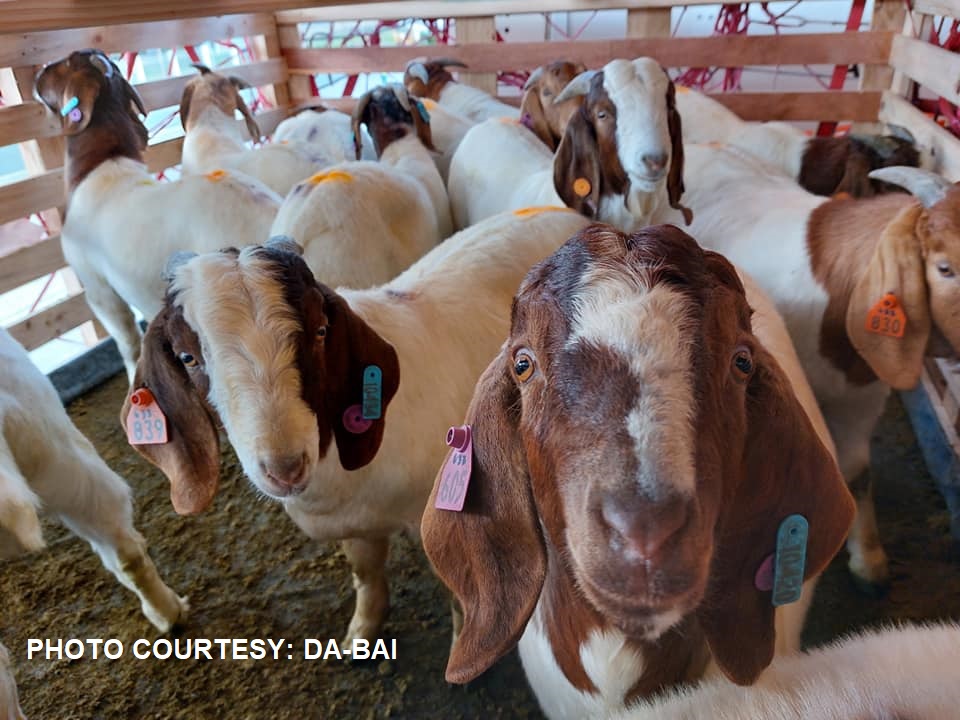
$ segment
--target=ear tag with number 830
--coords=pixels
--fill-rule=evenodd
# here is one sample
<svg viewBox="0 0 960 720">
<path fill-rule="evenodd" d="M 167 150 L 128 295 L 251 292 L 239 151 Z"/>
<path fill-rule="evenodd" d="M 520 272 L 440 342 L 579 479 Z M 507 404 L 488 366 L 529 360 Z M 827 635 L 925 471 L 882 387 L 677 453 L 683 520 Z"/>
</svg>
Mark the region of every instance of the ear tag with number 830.
<svg viewBox="0 0 960 720">
<path fill-rule="evenodd" d="M 451 427 L 448 431 L 446 438 L 447 445 L 451 446 L 452 450 L 443 467 L 435 501 L 435 508 L 458 512 L 462 511 L 464 505 L 472 467 L 472 429 L 469 424 L 457 427 Z"/>
<path fill-rule="evenodd" d="M 130 397 L 131 407 L 126 419 L 126 428 L 128 441 L 130 445 L 163 444 L 168 442 L 166 418 L 149 389 L 145 388 L 138 388 Z"/>
<path fill-rule="evenodd" d="M 865 329 L 869 332 L 891 337 L 900 338 L 904 336 L 907 319 L 905 314 L 894 293 L 886 293 L 880 300 L 871 307 L 867 314 Z"/>
</svg>

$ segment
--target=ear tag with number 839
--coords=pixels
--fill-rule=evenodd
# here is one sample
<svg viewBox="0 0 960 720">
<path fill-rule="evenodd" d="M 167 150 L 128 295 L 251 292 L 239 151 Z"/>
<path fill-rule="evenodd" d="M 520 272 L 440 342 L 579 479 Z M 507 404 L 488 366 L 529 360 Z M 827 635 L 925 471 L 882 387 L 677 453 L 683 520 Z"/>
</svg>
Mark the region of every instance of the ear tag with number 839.
<svg viewBox="0 0 960 720">
<path fill-rule="evenodd" d="M 451 446 L 452 450 L 443 467 L 435 501 L 435 508 L 458 512 L 462 511 L 464 505 L 472 467 L 472 429 L 469 424 L 457 427 L 451 427 L 448 431 L 446 438 L 447 445 Z"/>
<path fill-rule="evenodd" d="M 149 389 L 145 388 L 138 388 L 130 397 L 131 407 L 126 419 L 126 428 L 128 441 L 130 445 L 163 444 L 168 442 L 166 418 Z"/>
</svg>

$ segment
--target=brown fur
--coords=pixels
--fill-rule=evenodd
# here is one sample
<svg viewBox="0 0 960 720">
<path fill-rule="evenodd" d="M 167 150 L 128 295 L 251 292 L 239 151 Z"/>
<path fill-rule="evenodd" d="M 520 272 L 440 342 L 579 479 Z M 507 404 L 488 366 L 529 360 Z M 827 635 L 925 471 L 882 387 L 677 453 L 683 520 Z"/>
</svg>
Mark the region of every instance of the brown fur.
<svg viewBox="0 0 960 720">
<path fill-rule="evenodd" d="M 427 98 L 439 102 L 441 94 L 447 83 L 456 82 L 448 67 L 467 67 L 462 62 L 454 59 L 439 58 L 432 60 L 422 60 L 422 64 L 427 69 L 428 81 L 425 85 L 421 79 L 410 74 L 408 70 L 405 71 L 403 83 L 410 94 L 422 98 Z"/>
<path fill-rule="evenodd" d="M 464 627 L 447 664 L 447 680 L 464 683 L 477 676 L 515 645 L 539 598 L 543 600 L 546 629 L 558 664 L 575 688 L 594 689 L 580 662 L 579 646 L 593 629 L 615 626 L 643 651 L 646 669 L 633 692 L 640 696 L 702 672 L 704 653 L 699 627 L 724 673 L 737 683 L 751 683 L 772 658 L 774 637 L 770 593 L 754 589 L 753 574 L 774 546 L 778 524 L 790 513 L 804 513 L 811 525 L 806 577 L 820 573 L 842 543 L 854 514 L 853 503 L 832 457 L 821 444 L 777 364 L 750 334 L 749 309 L 735 271 L 721 256 L 701 250 L 691 238 L 673 226 L 654 226 L 629 237 L 604 226 L 591 226 L 530 272 L 515 299 L 510 339 L 479 381 L 466 419 L 473 427 L 474 468 L 463 513 L 435 510 L 436 485 L 421 522 L 424 547 L 439 576 L 452 589 L 465 610 Z M 652 284 L 666 283 L 689 297 L 691 356 L 696 380 L 697 498 L 688 508 L 689 519 L 659 550 L 652 569 L 641 570 L 613 552 L 602 526 L 596 524 L 598 492 L 608 492 L 615 479 L 635 476 L 637 460 L 631 445 L 609 426 L 608 418 L 620 418 L 642 390 L 618 357 L 603 347 L 567 347 L 571 321 L 584 277 L 599 270 L 649 277 Z M 650 614 L 679 608 L 689 619 L 654 643 L 643 640 Z M 536 372 L 523 384 L 513 376 L 513 356 L 521 348 L 535 360 Z M 747 379 L 732 364 L 733 349 L 749 347 L 756 367 Z M 662 520 L 658 502 L 647 500 L 643 511 L 654 525 Z M 584 563 L 574 560 L 569 543 L 576 544 Z"/>
<path fill-rule="evenodd" d="M 584 64 L 565 61 L 556 61 L 543 67 L 541 73 L 536 81 L 525 86 L 520 108 L 521 120 L 552 151 L 556 150 L 571 116 L 583 102 L 583 96 L 575 96 L 559 104 L 554 104 L 554 99 L 573 78 L 586 70 Z"/>
<path fill-rule="evenodd" d="M 362 147 L 360 132 L 360 125 L 365 123 L 373 141 L 378 158 L 390 144 L 407 136 L 412 131 L 427 149 L 435 151 L 428 119 L 424 121 L 424 116 L 430 118 L 419 99 L 410 96 L 401 85 L 376 87 L 359 99 L 353 113 L 354 142 L 357 160 L 361 157 Z M 409 109 L 403 106 L 409 103 Z"/>
<path fill-rule="evenodd" d="M 829 196 L 844 192 L 854 197 L 866 197 L 891 192 L 903 192 L 902 188 L 869 178 L 869 172 L 883 167 L 903 165 L 917 167 L 920 160 L 919 153 L 911 143 L 901 138 L 890 136 L 873 136 L 868 143 L 855 136 L 838 137 L 816 137 L 808 140 L 801 161 L 799 184 L 810 192 L 818 195 Z"/>
<path fill-rule="evenodd" d="M 113 158 L 126 157 L 141 162 L 148 139 L 147 131 L 136 113 L 145 114 L 143 104 L 134 88 L 127 83 L 119 69 L 99 50 L 88 49 L 72 53 L 67 58 L 48 64 L 38 74 L 35 81 L 35 93 L 38 99 L 59 117 L 67 140 L 67 150 L 65 180 L 68 203 L 73 191 L 85 177 L 102 163 Z M 60 111 L 73 96 L 79 99 L 80 120 L 75 122 L 68 117 L 61 117 Z M 113 70 L 109 78 L 98 63 L 109 63 Z"/>
<path fill-rule="evenodd" d="M 224 76 L 214 72 L 201 65 L 195 65 L 201 73 L 187 82 L 182 93 L 180 107 L 180 120 L 185 132 L 189 133 L 195 124 L 195 120 L 208 106 L 212 105 L 229 118 L 233 118 L 238 109 L 244 118 L 248 132 L 252 140 L 259 142 L 262 136 L 259 127 L 239 91 L 251 87 L 245 80 L 234 76 Z"/>
</svg>

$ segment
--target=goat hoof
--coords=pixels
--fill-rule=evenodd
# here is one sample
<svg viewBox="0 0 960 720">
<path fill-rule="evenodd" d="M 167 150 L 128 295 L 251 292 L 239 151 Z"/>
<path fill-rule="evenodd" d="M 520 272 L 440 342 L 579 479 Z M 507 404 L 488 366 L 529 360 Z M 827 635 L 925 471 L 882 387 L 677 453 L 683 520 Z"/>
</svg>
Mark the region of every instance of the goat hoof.
<svg viewBox="0 0 960 720">
<path fill-rule="evenodd" d="M 165 607 L 161 608 L 143 604 L 142 611 L 147 619 L 163 634 L 170 632 L 175 626 L 183 624 L 186 620 L 190 609 L 188 598 L 179 596 L 171 592 L 172 602 L 164 603 Z"/>
</svg>

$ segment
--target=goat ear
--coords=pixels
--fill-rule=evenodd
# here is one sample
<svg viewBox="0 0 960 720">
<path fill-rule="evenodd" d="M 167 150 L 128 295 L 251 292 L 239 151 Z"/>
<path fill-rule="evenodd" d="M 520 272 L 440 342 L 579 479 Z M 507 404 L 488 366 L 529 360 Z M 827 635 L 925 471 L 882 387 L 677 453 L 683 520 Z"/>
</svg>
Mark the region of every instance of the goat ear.
<svg viewBox="0 0 960 720">
<path fill-rule="evenodd" d="M 526 126 L 552 151 L 556 151 L 556 145 L 541 102 L 538 83 L 526 89 L 523 96 L 520 109 L 521 121 Z"/>
<path fill-rule="evenodd" d="M 917 227 L 923 208 L 918 204 L 912 204 L 905 209 L 885 227 L 873 256 L 851 295 L 846 314 L 846 329 L 852 345 L 884 383 L 901 390 L 913 388 L 919 380 L 924 356 L 931 329 L 928 292 L 920 242 L 917 236 Z M 872 308 L 889 293 L 893 294 L 906 318 L 906 326 L 902 337 L 894 337 L 870 332 L 867 328 L 868 317 Z"/>
<path fill-rule="evenodd" d="M 100 85 L 85 78 L 72 73 L 64 60 L 44 67 L 36 77 L 34 90 L 36 95 L 46 106 L 60 117 L 62 130 L 65 136 L 75 135 L 85 130 L 92 118 L 93 109 L 100 92 Z"/>
<path fill-rule="evenodd" d="M 682 205 L 680 201 L 685 189 L 683 180 L 684 164 L 684 153 L 681 116 L 676 106 L 676 91 L 675 84 L 670 80 L 666 96 L 668 126 L 671 142 L 671 161 L 667 179 L 668 195 L 670 207 L 680 210 L 687 225 L 691 225 L 693 214 L 690 209 Z"/>
<path fill-rule="evenodd" d="M 249 135 L 254 142 L 259 142 L 262 136 L 260 129 L 253 116 L 249 108 L 246 104 L 240 93 L 240 88 L 235 81 L 240 79 L 236 78 L 231 78 L 231 83 L 233 84 L 235 91 L 237 108 L 243 115 Z"/>
<path fill-rule="evenodd" d="M 336 387 L 328 387 L 329 396 L 326 401 L 327 420 L 332 428 L 342 468 L 352 470 L 368 465 L 377 454 L 383 437 L 387 407 L 399 388 L 400 368 L 396 350 L 354 312 L 343 298 L 329 289 L 323 288 L 325 307 L 330 324 L 325 344 L 326 370 L 330 377 L 338 379 Z M 381 418 L 372 421 L 371 426 L 364 432 L 352 433 L 344 426 L 344 413 L 349 407 L 361 403 L 363 398 L 363 374 L 365 369 L 373 365 L 379 367 L 381 374 Z"/>
<path fill-rule="evenodd" d="M 430 116 L 423 102 L 419 99 L 414 97 L 410 97 L 411 108 L 410 110 L 415 130 L 418 137 L 422 144 L 428 149 L 436 152 L 437 150 L 432 141 L 432 134 L 430 122 Z"/>
<path fill-rule="evenodd" d="M 753 356 L 754 372 L 746 393 L 746 432 L 739 477 L 726 479 L 728 486 L 735 484 L 730 497 L 724 501 L 708 587 L 698 615 L 713 656 L 728 679 L 740 685 L 752 684 L 773 658 L 775 643 L 774 609 L 771 592 L 757 589 L 755 575 L 767 557 L 775 551 L 779 527 L 785 518 L 798 513 L 807 520 L 809 531 L 804 572 L 804 581 L 822 572 L 844 542 L 855 513 L 855 505 L 832 455 L 821 441 L 786 376 L 772 355 L 758 344 Z"/>
<path fill-rule="evenodd" d="M 179 115 L 181 124 L 185 132 L 188 130 L 187 126 L 192 98 L 195 90 L 195 85 L 192 83 L 188 83 L 184 88 L 181 98 Z"/>
<path fill-rule="evenodd" d="M 869 173 L 872 169 L 869 158 L 851 147 L 844 168 L 844 172 L 833 194 L 846 193 L 853 197 L 870 197 L 875 194 L 873 185 L 869 177 Z"/>
<path fill-rule="evenodd" d="M 600 154 L 593 128 L 582 108 L 572 115 L 554 158 L 554 188 L 565 204 L 588 218 L 595 218 L 599 209 L 601 176 Z"/>
<path fill-rule="evenodd" d="M 462 513 L 435 508 L 439 474 L 422 519 L 421 530 L 424 549 L 439 578 L 452 590 L 464 610 L 464 625 L 452 648 L 445 675 L 448 682 L 465 683 L 480 675 L 516 645 L 538 601 L 546 573 L 546 552 L 533 502 L 525 453 L 519 437 L 519 399 L 504 348 L 479 379 L 465 421 L 472 426 L 473 458 L 469 489 Z"/>
<path fill-rule="evenodd" d="M 189 378 L 186 370 L 174 355 L 167 331 L 169 311 L 165 308 L 152 321 L 145 336 L 132 387 L 128 393 L 121 412 L 121 423 L 124 428 L 131 405 L 130 398 L 134 390 L 145 387 L 150 390 L 157 404 L 166 417 L 168 442 L 164 444 L 134 445 L 134 449 L 163 472 L 171 483 L 171 500 L 176 512 L 182 515 L 197 514 L 208 507 L 216 493 L 219 481 L 220 463 L 219 438 L 213 420 Z"/>
</svg>

